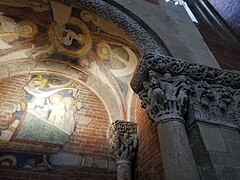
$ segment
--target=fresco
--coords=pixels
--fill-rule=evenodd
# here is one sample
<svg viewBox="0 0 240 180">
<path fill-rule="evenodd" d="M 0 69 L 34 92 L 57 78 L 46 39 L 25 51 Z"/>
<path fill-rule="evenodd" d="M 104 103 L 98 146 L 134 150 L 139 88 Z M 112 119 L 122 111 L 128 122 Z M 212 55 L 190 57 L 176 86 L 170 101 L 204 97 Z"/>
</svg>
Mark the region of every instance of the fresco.
<svg viewBox="0 0 240 180">
<path fill-rule="evenodd" d="M 118 109 L 117 116 L 123 119 L 130 120 L 131 100 L 133 93 L 130 87 L 130 80 L 137 65 L 140 54 L 130 39 L 117 27 L 105 19 L 87 10 L 67 6 L 56 1 L 44 0 L 0 0 L 0 65 L 8 62 L 12 62 L 28 60 L 35 61 L 47 61 L 62 62 L 73 65 L 75 69 L 86 76 L 78 81 L 73 80 L 57 74 L 58 68 L 48 74 L 40 72 L 32 75 L 30 79 L 22 89 L 22 96 L 17 107 L 13 107 L 11 112 L 12 116 L 2 129 L 0 126 L 0 146 L 5 147 L 12 150 L 19 149 L 23 151 L 31 151 L 43 154 L 57 152 L 65 146 L 74 132 L 77 125 L 86 125 L 93 120 L 82 113 L 84 105 L 81 101 L 81 94 L 82 86 L 87 87 L 82 83 L 89 83 L 101 82 L 101 87 L 109 88 L 107 92 L 111 92 L 116 99 Z M 104 102 L 103 104 L 109 103 L 111 107 L 111 102 Z"/>
<path fill-rule="evenodd" d="M 82 70 L 87 71 L 92 76 L 99 79 L 112 90 L 121 106 L 123 118 L 127 118 L 130 109 L 129 98 L 132 93 L 129 82 L 137 65 L 140 54 L 130 39 L 118 28 L 103 18 L 89 11 L 67 6 L 57 2 L 45 0 L 43 1 L 25 1 L 14 0 L 10 1 L 4 0 L 0 2 L 0 64 L 5 61 L 26 59 L 39 60 L 49 59 L 68 62 L 78 66 Z M 32 15 L 27 17 L 26 11 Z"/>
<path fill-rule="evenodd" d="M 60 145 L 64 145 L 68 141 L 70 136 L 73 132 L 75 128 L 77 120 L 75 116 L 82 108 L 82 104 L 79 99 L 80 95 L 81 95 L 80 84 L 72 80 L 60 76 L 50 75 L 33 75 L 27 85 L 23 87 L 22 92 L 22 98 L 18 106 L 17 111 L 13 114 L 13 118 L 11 119 L 9 129 L 2 131 L 0 136 L 0 140 L 18 142 L 31 142 L 46 143 Z"/>
<path fill-rule="evenodd" d="M 49 163 L 48 161 L 49 157 L 50 156 L 44 156 L 31 154 L 15 153 L 4 152 L 0 152 L 0 168 L 9 169 L 27 170 L 34 171 L 48 171 L 53 170 L 53 169 Z"/>
<path fill-rule="evenodd" d="M 4 15 L 4 13 L 0 12 L 0 39 L 1 37 L 0 44 L 0 49 L 7 49 L 13 47 L 8 43 L 10 43 L 16 40 L 21 37 L 24 38 L 30 38 L 34 37 L 37 33 L 37 26 L 33 23 L 29 21 L 25 20 L 22 20 L 17 23 L 15 20 Z"/>
</svg>

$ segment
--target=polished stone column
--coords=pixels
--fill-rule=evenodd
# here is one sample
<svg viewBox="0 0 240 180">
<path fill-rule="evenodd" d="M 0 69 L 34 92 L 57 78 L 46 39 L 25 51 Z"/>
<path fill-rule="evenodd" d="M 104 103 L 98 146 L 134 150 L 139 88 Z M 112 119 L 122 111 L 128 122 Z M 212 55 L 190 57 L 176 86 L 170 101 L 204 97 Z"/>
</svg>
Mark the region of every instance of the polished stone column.
<svg viewBox="0 0 240 180">
<path fill-rule="evenodd" d="M 184 118 L 183 118 L 187 111 L 188 105 L 188 99 L 191 89 L 185 76 L 177 77 L 173 77 L 168 73 L 161 75 L 153 71 L 149 71 L 149 81 L 143 82 L 144 90 L 139 93 L 140 97 L 142 100 L 142 106 L 145 107 L 150 118 L 155 122 L 157 129 L 159 138 L 161 154 L 164 171 L 165 179 L 168 180 L 177 180 L 175 179 L 184 180 L 196 180 L 200 179 L 194 159 L 193 155 L 188 138 L 185 126 L 185 122 Z"/>
<path fill-rule="evenodd" d="M 131 165 L 132 165 L 131 161 L 135 155 L 135 153 L 137 146 L 138 139 L 137 138 L 137 127 L 136 123 L 117 120 L 113 123 L 111 125 L 108 132 L 108 136 L 110 147 L 111 153 L 113 154 L 113 158 L 116 160 L 117 168 L 117 180 L 131 180 L 132 178 Z"/>
</svg>

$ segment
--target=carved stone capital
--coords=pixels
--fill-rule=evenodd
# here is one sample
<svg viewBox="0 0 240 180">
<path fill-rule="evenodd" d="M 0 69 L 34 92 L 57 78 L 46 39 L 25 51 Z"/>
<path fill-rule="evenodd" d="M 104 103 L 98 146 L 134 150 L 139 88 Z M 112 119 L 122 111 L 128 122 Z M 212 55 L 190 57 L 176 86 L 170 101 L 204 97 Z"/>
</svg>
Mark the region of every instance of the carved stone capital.
<svg viewBox="0 0 240 180">
<path fill-rule="evenodd" d="M 196 122 L 201 122 L 214 124 L 232 128 L 239 129 L 240 121 L 240 91 L 232 88 L 217 84 L 210 84 L 205 81 L 199 81 L 193 84 L 194 90 L 190 98 L 189 119 L 186 127 L 190 127 Z"/>
<path fill-rule="evenodd" d="M 184 115 L 187 115 L 186 124 L 189 129 L 196 122 L 200 122 L 209 123 L 232 128 L 239 129 L 240 121 L 240 73 L 220 70 L 201 65 L 185 62 L 181 60 L 157 54 L 158 53 L 147 53 L 143 58 L 131 83 L 133 90 L 140 95 L 139 96 L 142 101 L 142 107 L 144 107 L 152 120 L 157 123 L 164 122 L 168 120 L 177 120 L 184 121 L 183 119 Z"/>
<path fill-rule="evenodd" d="M 142 107 L 145 108 L 150 118 L 157 124 L 172 120 L 176 120 L 185 122 L 183 117 L 187 114 L 186 124 L 188 129 L 196 122 L 200 122 L 213 124 L 232 128 L 240 130 L 240 89 L 234 89 L 231 87 L 227 87 L 220 84 L 210 84 L 205 81 L 196 81 L 185 76 L 171 76 L 168 72 L 162 75 L 151 70 L 149 72 L 149 81 L 144 81 L 143 84 L 144 89 L 139 92 L 139 96 L 142 101 Z"/>
<path fill-rule="evenodd" d="M 122 161 L 127 162 L 131 162 L 132 159 L 135 155 L 138 143 L 137 132 L 137 125 L 136 123 L 123 121 L 118 120 L 111 124 L 111 125 L 108 132 L 108 136 L 110 147 L 111 153 L 113 154 L 113 158 L 115 159 L 117 163 Z"/>
<path fill-rule="evenodd" d="M 172 77 L 170 73 L 166 73 L 162 75 L 151 70 L 149 72 L 149 81 L 144 81 L 143 84 L 144 89 L 139 93 L 140 98 L 142 101 L 142 107 L 145 108 L 147 112 L 150 117 L 156 124 L 174 120 L 185 122 L 183 117 L 187 111 L 188 103 L 188 95 L 190 91 L 190 87 L 187 80 L 184 76 Z"/>
<path fill-rule="evenodd" d="M 205 81 L 210 84 L 221 84 L 222 86 L 231 87 L 234 89 L 240 89 L 240 73 L 234 73 L 229 71 L 225 71 L 217 69 L 215 69 L 202 65 L 190 63 L 182 60 L 167 56 L 162 55 L 157 52 L 151 51 L 144 54 L 136 72 L 131 82 L 131 86 L 135 93 L 139 93 L 143 88 L 143 82 L 148 80 L 148 74 L 150 70 L 152 70 L 160 74 L 170 73 L 173 76 L 179 76 L 184 75 L 189 78 L 195 81 Z"/>
</svg>

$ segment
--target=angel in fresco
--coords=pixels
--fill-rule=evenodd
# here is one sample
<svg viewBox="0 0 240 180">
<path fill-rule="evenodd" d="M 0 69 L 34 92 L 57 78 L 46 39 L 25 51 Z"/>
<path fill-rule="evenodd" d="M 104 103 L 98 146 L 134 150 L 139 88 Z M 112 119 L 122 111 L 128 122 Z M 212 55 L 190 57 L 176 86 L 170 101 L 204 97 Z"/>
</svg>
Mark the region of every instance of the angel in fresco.
<svg viewBox="0 0 240 180">
<path fill-rule="evenodd" d="M 37 33 L 38 32 L 37 27 L 35 24 L 29 21 L 25 20 L 23 20 L 17 23 L 15 20 L 9 17 L 5 16 L 3 12 L 0 12 L 0 49 L 6 49 L 11 48 L 11 45 L 7 44 L 9 43 L 19 38 L 19 37 L 26 38 L 30 38 L 34 37 Z"/>
<path fill-rule="evenodd" d="M 127 37 L 123 31 L 114 25 L 107 21 L 106 21 L 102 18 L 89 11 L 84 10 L 82 11 L 81 11 L 80 15 L 83 21 L 87 22 L 91 22 L 96 26 L 98 27 L 98 31 L 100 31 L 100 30 L 108 34 L 122 38 L 128 42 L 131 42 L 131 40 Z"/>
<path fill-rule="evenodd" d="M 136 56 L 133 51 L 129 48 L 128 47 L 116 48 L 112 49 L 109 44 L 108 44 L 105 42 L 99 42 L 97 45 L 97 53 L 100 58 L 104 60 L 110 60 L 112 66 L 116 66 L 115 68 L 111 68 L 110 70 L 114 75 L 116 77 L 126 76 L 133 73 L 138 62 L 138 60 Z"/>
</svg>

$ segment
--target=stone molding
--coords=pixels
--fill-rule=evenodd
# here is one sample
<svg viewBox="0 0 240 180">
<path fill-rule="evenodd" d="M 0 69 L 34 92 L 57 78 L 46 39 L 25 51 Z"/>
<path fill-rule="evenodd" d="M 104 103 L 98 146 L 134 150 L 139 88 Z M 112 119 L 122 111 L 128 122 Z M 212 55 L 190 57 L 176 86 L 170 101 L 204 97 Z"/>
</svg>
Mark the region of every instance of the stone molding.
<svg viewBox="0 0 240 180">
<path fill-rule="evenodd" d="M 152 38 L 151 34 L 144 29 L 138 22 L 127 14 L 123 12 L 122 7 L 116 7 L 102 0 L 81 0 L 83 1 L 75 0 L 61 0 L 61 2 L 67 5 L 71 5 L 73 7 L 82 8 L 93 12 L 105 18 L 123 30 L 136 44 L 143 55 L 137 70 L 131 82 L 131 86 L 135 93 L 139 94 L 142 99 L 147 97 L 146 87 L 144 87 L 149 80 L 149 71 L 151 70 L 163 77 L 164 74 L 169 73 L 173 78 L 175 82 L 179 81 L 178 78 L 184 78 L 186 79 L 185 83 L 190 81 L 190 90 L 186 87 L 184 91 L 179 85 L 172 85 L 177 89 L 188 96 L 188 102 L 184 102 L 184 106 L 188 106 L 188 112 L 181 110 L 180 115 L 178 111 L 174 114 L 169 115 L 170 118 L 182 121 L 185 114 L 192 116 L 187 124 L 190 125 L 195 121 L 199 121 L 237 128 L 239 127 L 239 104 L 240 74 L 212 68 L 202 65 L 191 63 L 178 59 L 166 56 L 168 51 L 163 43 L 160 45 Z M 147 110 L 152 120 L 158 118 L 157 122 L 164 119 L 168 119 L 167 116 L 157 115 L 147 109 Z M 213 98 L 211 98 L 210 92 L 206 92 L 200 93 L 204 88 L 200 86 L 204 83 L 208 84 L 211 88 Z M 210 102 L 209 107 L 205 106 L 203 100 L 205 98 Z M 146 103 L 150 100 L 143 101 L 143 106 L 147 107 Z M 212 113 L 210 108 L 214 108 L 217 112 Z M 222 107 L 227 106 L 227 111 Z M 228 94 L 232 96 L 227 99 Z M 218 102 L 223 103 L 219 106 Z M 224 110 L 224 117 L 222 115 Z"/>
<path fill-rule="evenodd" d="M 139 93 L 143 88 L 143 82 L 149 79 L 147 76 L 150 69 L 160 74 L 169 73 L 174 76 L 184 75 L 189 78 L 196 81 L 205 81 L 210 84 L 217 84 L 228 87 L 232 87 L 234 89 L 240 89 L 240 74 L 222 70 L 212 68 L 202 65 L 186 62 L 182 60 L 167 56 L 163 55 L 156 51 L 149 52 L 143 56 L 141 61 L 135 74 L 131 82 L 131 86 L 135 93 Z"/>
<path fill-rule="evenodd" d="M 205 81 L 199 81 L 192 84 L 193 90 L 190 96 L 190 107 L 189 107 L 187 127 L 191 128 L 195 122 L 201 122 L 213 124 L 240 130 L 240 89 L 233 89 L 232 87 L 215 84 L 210 84 Z"/>
<path fill-rule="evenodd" d="M 142 102 L 142 107 L 144 107 L 152 120 L 156 123 L 164 122 L 170 120 L 179 120 L 184 122 L 184 115 L 187 115 L 186 122 L 187 128 L 189 128 L 196 122 L 203 122 L 238 129 L 239 131 L 240 123 L 240 76 L 238 73 L 234 73 L 211 68 L 201 65 L 188 63 L 181 60 L 155 54 L 150 55 L 152 56 L 144 56 L 140 65 L 131 84 L 136 93 L 138 93 Z M 171 101 L 175 101 L 174 104 L 173 110 L 170 111 L 166 103 L 170 99 L 164 99 L 169 90 L 175 92 Z M 171 78 L 168 82 L 164 77 L 167 73 Z M 163 83 L 168 84 L 168 90 L 163 88 Z"/>
<path fill-rule="evenodd" d="M 164 55 L 169 54 L 169 52 L 167 48 L 163 42 L 160 42 L 161 45 L 155 41 L 149 33 L 136 21 L 131 17 L 125 13 L 124 12 L 124 8 L 120 7 L 118 8 L 102 0 L 61 0 L 61 2 L 67 5 L 74 6 L 72 7 L 82 8 L 93 12 L 107 19 L 112 23 L 124 31 L 126 35 L 128 35 L 133 41 L 139 49 L 143 54 L 147 53 L 150 49 L 155 50 Z M 121 9 L 123 10 L 118 10 Z"/>
<path fill-rule="evenodd" d="M 131 162 L 132 159 L 135 155 L 138 143 L 137 130 L 137 125 L 136 123 L 123 121 L 118 120 L 111 124 L 111 125 L 108 132 L 108 137 L 110 146 L 110 150 L 113 156 L 117 163 L 127 162 Z"/>
</svg>

